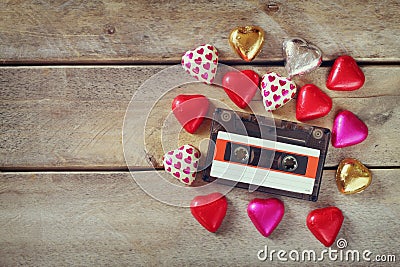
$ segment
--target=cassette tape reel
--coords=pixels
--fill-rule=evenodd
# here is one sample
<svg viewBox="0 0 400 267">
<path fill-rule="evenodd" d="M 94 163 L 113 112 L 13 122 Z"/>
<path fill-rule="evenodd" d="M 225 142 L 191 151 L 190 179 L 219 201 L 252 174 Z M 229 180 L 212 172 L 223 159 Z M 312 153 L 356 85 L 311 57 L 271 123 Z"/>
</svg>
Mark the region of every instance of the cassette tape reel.
<svg viewBox="0 0 400 267">
<path fill-rule="evenodd" d="M 322 173 L 330 137 L 330 129 L 254 115 L 219 108 L 215 110 L 210 135 L 210 140 L 206 160 L 207 167 L 203 173 L 203 180 L 210 182 L 215 181 L 232 186 L 253 189 L 260 191 L 313 201 L 317 200 L 321 183 Z"/>
</svg>

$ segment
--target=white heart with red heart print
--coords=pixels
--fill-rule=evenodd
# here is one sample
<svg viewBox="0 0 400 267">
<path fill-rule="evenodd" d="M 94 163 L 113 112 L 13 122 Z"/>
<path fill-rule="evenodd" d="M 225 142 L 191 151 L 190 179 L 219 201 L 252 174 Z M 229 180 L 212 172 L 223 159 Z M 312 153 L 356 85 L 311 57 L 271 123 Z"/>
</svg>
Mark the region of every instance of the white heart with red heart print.
<svg viewBox="0 0 400 267">
<path fill-rule="evenodd" d="M 194 147 L 190 145 L 184 145 L 179 148 L 168 152 L 164 155 L 163 159 L 163 163 L 165 170 L 171 174 L 174 177 L 183 183 L 189 185 L 195 180 L 198 164 L 200 158 L 200 154 L 199 150 Z"/>
<path fill-rule="evenodd" d="M 262 78 L 261 83 L 261 91 L 263 99 L 263 103 L 266 110 L 270 112 L 282 106 L 291 100 L 295 96 L 297 88 L 295 83 L 291 79 L 286 77 L 282 77 L 278 74 L 274 72 L 270 72 L 265 74 Z"/>
<path fill-rule="evenodd" d="M 208 84 L 212 84 L 214 80 L 216 74 L 218 63 L 218 51 L 213 45 L 205 44 L 200 46 L 193 50 L 188 51 L 183 55 L 181 63 L 186 72 L 198 80 L 204 82 Z"/>
</svg>

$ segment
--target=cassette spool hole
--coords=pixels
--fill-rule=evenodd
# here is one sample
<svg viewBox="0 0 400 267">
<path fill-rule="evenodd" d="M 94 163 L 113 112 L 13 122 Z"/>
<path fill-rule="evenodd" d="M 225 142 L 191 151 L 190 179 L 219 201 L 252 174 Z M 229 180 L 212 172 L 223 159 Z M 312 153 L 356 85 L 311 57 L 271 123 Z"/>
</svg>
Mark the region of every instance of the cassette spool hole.
<svg viewBox="0 0 400 267">
<path fill-rule="evenodd" d="M 234 156 L 238 161 L 242 162 L 246 162 L 249 158 L 249 153 L 248 149 L 242 146 L 238 146 L 240 147 L 235 148 L 234 152 Z"/>
<path fill-rule="evenodd" d="M 298 165 L 297 159 L 295 157 L 288 155 L 289 156 L 285 156 L 282 160 L 282 165 L 284 169 L 284 170 L 289 171 L 293 171 L 297 169 Z"/>
</svg>

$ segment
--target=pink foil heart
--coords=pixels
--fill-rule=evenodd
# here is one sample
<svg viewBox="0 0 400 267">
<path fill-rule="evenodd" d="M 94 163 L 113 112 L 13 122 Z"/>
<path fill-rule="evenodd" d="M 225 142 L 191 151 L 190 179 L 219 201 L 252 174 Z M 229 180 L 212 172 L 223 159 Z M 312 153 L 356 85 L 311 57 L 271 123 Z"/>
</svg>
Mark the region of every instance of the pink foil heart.
<svg viewBox="0 0 400 267">
<path fill-rule="evenodd" d="M 353 145 L 360 143 L 366 139 L 368 135 L 368 129 L 364 122 L 359 119 L 358 117 L 348 110 L 345 110 L 338 113 L 335 118 L 332 130 L 332 145 L 337 148 L 347 147 Z"/>
<path fill-rule="evenodd" d="M 278 199 L 274 198 L 264 199 L 255 198 L 248 204 L 247 211 L 248 215 L 258 231 L 264 236 L 267 237 L 271 234 L 281 221 L 284 214 L 284 206 L 283 202 Z"/>
</svg>

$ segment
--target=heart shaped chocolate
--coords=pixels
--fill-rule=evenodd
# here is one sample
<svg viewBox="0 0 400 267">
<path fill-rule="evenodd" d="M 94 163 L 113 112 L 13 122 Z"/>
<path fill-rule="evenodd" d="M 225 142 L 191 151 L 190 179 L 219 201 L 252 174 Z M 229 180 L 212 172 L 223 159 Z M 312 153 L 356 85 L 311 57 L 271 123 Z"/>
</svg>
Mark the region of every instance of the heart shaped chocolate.
<svg viewBox="0 0 400 267">
<path fill-rule="evenodd" d="M 179 148 L 168 152 L 164 155 L 163 160 L 164 169 L 174 177 L 183 183 L 189 185 L 195 180 L 198 167 L 198 163 L 200 158 L 200 154 L 199 150 L 194 147 L 190 145 L 184 145 Z"/>
<path fill-rule="evenodd" d="M 351 56 L 345 55 L 337 58 L 334 63 L 328 77 L 326 84 L 327 88 L 332 89 L 330 90 L 349 91 L 356 90 L 362 87 L 365 81 L 365 77 L 364 74 L 355 61 Z"/>
<path fill-rule="evenodd" d="M 300 121 L 304 121 L 316 119 L 327 115 L 330 111 L 332 107 L 332 99 L 320 89 L 316 86 L 312 84 L 305 84 L 299 91 L 297 99 L 296 110 L 296 118 Z"/>
<path fill-rule="evenodd" d="M 283 44 L 283 50 L 285 57 L 285 67 L 290 77 L 300 74 L 301 75 L 310 72 L 314 70 L 320 66 L 322 62 L 322 54 L 321 50 L 317 47 L 300 38 L 290 38 L 292 39 L 285 40 Z"/>
<path fill-rule="evenodd" d="M 359 119 L 358 117 L 348 110 L 345 110 L 338 113 L 335 118 L 332 130 L 332 145 L 337 148 L 347 147 L 353 145 L 360 143 L 366 139 L 368 135 L 368 129 L 364 122 Z"/>
<path fill-rule="evenodd" d="M 254 26 L 245 26 L 243 27 L 238 27 L 232 30 L 229 37 L 229 42 L 234 51 L 243 59 L 249 62 L 253 60 L 260 52 L 264 43 L 264 37 L 265 33 L 260 27 Z"/>
<path fill-rule="evenodd" d="M 213 45 L 205 44 L 200 46 L 193 50 L 188 51 L 183 55 L 181 63 L 186 72 L 198 80 L 204 82 L 208 84 L 212 84 L 214 80 L 216 74 L 218 63 L 218 51 Z"/>
<path fill-rule="evenodd" d="M 262 77 L 261 84 L 261 93 L 263 98 L 263 102 L 264 106 L 267 111 L 271 111 L 276 109 L 282 106 L 291 100 L 295 96 L 297 88 L 296 85 L 290 78 L 282 77 L 278 74 L 274 72 L 269 72 Z"/>
<path fill-rule="evenodd" d="M 257 198 L 252 200 L 249 204 L 247 209 L 248 215 L 252 222 L 256 228 L 263 236 L 268 237 L 275 229 L 278 225 L 282 219 L 284 214 L 284 206 L 283 202 L 278 199 L 274 198 L 266 199 L 261 199 Z"/>
<path fill-rule="evenodd" d="M 217 193 L 212 193 L 208 195 L 202 196 L 198 196 L 193 199 L 190 205 L 191 212 L 195 219 L 205 228 L 211 232 L 216 232 L 220 226 L 226 214 L 228 204 L 225 196 L 220 193 L 216 192 Z"/>
<path fill-rule="evenodd" d="M 338 189 L 341 193 L 346 194 L 351 194 L 358 193 L 363 191 L 371 184 L 372 176 L 370 170 L 366 167 L 359 161 L 355 159 L 350 158 L 346 158 L 341 161 L 338 167 L 336 174 L 336 181 Z"/>
<path fill-rule="evenodd" d="M 327 207 L 325 208 L 317 209 L 310 212 L 306 220 L 307 226 L 313 235 L 323 244 L 327 247 L 330 247 L 334 242 L 339 232 L 343 222 L 344 218 L 343 214 L 342 214 L 341 210 L 336 207 Z"/>
<path fill-rule="evenodd" d="M 243 109 L 246 108 L 258 90 L 259 80 L 260 80 L 259 75 L 255 72 L 251 70 L 245 70 L 241 71 L 235 71 L 227 72 L 222 79 L 222 83 L 224 90 L 232 101 L 239 107 Z"/>
<path fill-rule="evenodd" d="M 173 113 L 177 119 L 186 131 L 193 134 L 198 128 L 201 124 L 208 111 L 209 105 L 209 101 L 205 96 L 201 95 L 179 95 L 175 97 L 172 103 L 172 109 Z"/>
</svg>

